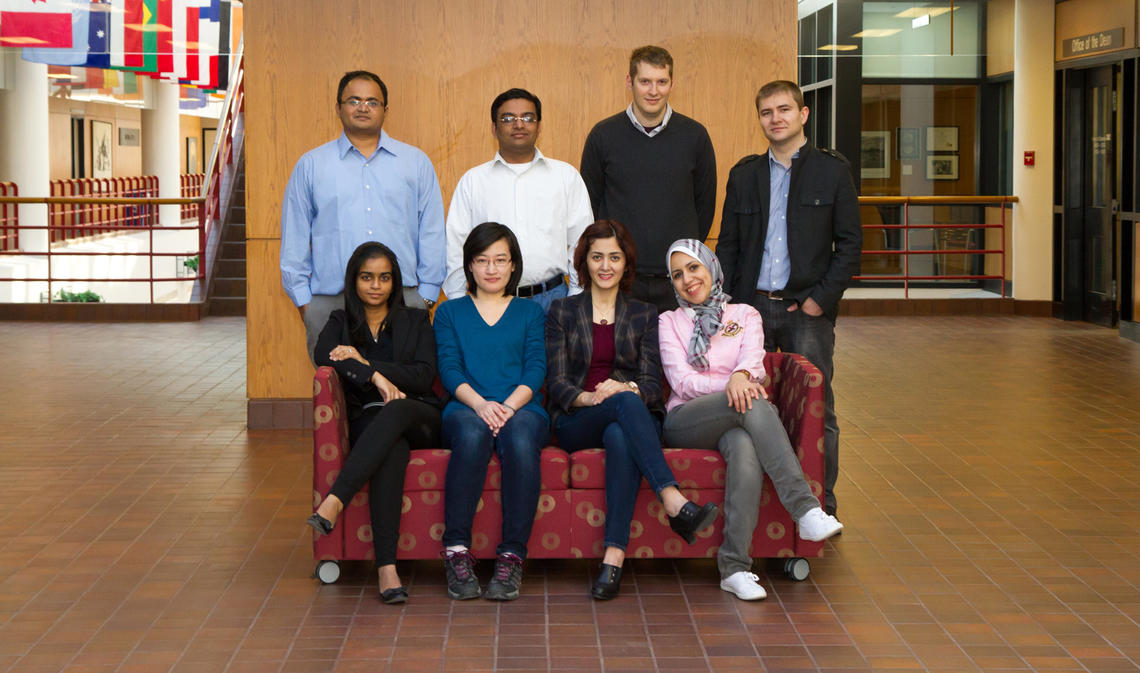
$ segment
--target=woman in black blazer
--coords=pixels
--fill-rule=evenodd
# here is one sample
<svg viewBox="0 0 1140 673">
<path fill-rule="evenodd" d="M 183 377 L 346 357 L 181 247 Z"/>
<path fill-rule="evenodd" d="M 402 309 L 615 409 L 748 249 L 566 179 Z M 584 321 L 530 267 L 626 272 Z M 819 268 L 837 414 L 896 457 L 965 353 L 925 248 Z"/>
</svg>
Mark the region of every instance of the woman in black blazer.
<svg viewBox="0 0 1140 673">
<path fill-rule="evenodd" d="M 427 311 L 404 307 L 401 274 L 395 254 L 381 243 L 367 242 L 356 248 L 347 265 L 345 280 L 345 309 L 333 311 L 317 340 L 313 356 L 317 366 L 333 366 L 345 385 L 352 448 L 333 487 L 306 523 L 322 534 L 330 534 L 340 513 L 367 480 L 370 484 L 369 501 L 381 599 L 387 603 L 403 603 L 408 597 L 395 568 L 404 483 L 410 448 L 437 446 L 440 423 L 439 401 L 430 389 L 436 374 L 436 344 Z"/>
<path fill-rule="evenodd" d="M 712 503 L 700 507 L 684 498 L 662 454 L 660 439 L 662 407 L 656 309 L 652 305 L 626 297 L 635 273 L 636 251 L 628 229 L 616 221 L 602 220 L 591 224 L 583 233 L 574 252 L 574 265 L 583 293 L 553 302 L 546 317 L 547 380 L 546 388 L 553 429 L 567 452 L 602 446 L 606 451 L 606 495 L 605 552 L 599 576 L 590 591 L 595 599 L 604 600 L 617 596 L 635 503 L 642 475 L 661 499 L 673 530 L 693 544 L 697 532 L 712 524 L 718 508 Z"/>
</svg>

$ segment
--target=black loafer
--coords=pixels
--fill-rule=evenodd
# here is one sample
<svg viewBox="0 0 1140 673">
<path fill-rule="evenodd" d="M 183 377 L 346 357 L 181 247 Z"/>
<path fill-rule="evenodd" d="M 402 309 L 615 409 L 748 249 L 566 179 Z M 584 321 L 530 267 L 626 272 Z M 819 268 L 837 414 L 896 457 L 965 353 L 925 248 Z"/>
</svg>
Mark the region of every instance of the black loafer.
<svg viewBox="0 0 1140 673">
<path fill-rule="evenodd" d="M 381 600 L 386 604 L 398 604 L 407 602 L 409 597 L 406 588 L 402 586 L 397 587 L 381 591 L 380 596 Z"/>
<path fill-rule="evenodd" d="M 687 502 L 676 516 L 668 517 L 671 529 L 685 540 L 689 544 L 693 544 L 696 540 L 696 534 L 712 524 L 716 518 L 718 507 L 712 503 L 707 503 L 699 508 L 695 503 Z"/>
<path fill-rule="evenodd" d="M 315 511 L 305 522 L 320 534 L 323 535 L 328 535 L 333 531 L 334 527 L 333 523 L 317 513 Z"/>
<path fill-rule="evenodd" d="M 594 599 L 601 600 L 610 600 L 618 595 L 620 588 L 623 567 L 602 563 L 600 567 L 600 572 L 592 587 L 591 594 Z"/>
</svg>

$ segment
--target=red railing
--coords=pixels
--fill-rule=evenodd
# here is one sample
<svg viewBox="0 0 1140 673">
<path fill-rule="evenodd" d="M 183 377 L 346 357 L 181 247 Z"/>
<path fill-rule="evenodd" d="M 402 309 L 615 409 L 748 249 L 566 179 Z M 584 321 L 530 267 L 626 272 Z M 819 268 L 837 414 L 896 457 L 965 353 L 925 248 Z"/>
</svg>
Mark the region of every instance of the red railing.
<svg viewBox="0 0 1140 673">
<path fill-rule="evenodd" d="M 63 241 L 132 228 L 151 226 L 157 223 L 157 208 L 148 204 L 134 206 L 107 202 L 73 203 L 49 204 L 50 243 Z M 49 194 L 54 197 L 70 197 L 89 198 L 96 197 L 119 198 L 154 198 L 158 196 L 158 179 L 154 176 L 133 176 L 135 177 L 66 179 L 51 181 Z"/>
<path fill-rule="evenodd" d="M 235 161 L 240 156 L 244 139 L 244 38 L 235 56 L 228 89 L 216 135 L 216 142 L 205 175 L 205 226 L 202 231 L 200 247 L 205 249 L 209 229 L 219 220 L 228 204 L 222 202 L 222 196 L 231 194 L 230 184 L 236 173 Z"/>
<path fill-rule="evenodd" d="M 902 281 L 905 297 L 909 298 L 911 283 L 915 281 L 936 281 L 993 280 L 999 282 L 1001 297 L 1006 296 L 1005 267 L 1007 215 L 1008 207 L 1019 200 L 1014 196 L 985 196 L 951 197 L 925 196 L 921 197 L 859 197 L 859 206 L 901 206 L 901 223 L 868 223 L 865 216 L 863 226 L 864 231 L 863 268 L 868 269 L 868 257 L 900 257 L 901 267 L 898 273 L 866 273 L 855 276 L 855 280 L 878 281 Z M 911 274 L 910 257 L 916 255 L 938 255 L 943 260 L 960 256 L 981 256 L 984 271 L 986 256 L 997 256 L 997 273 L 963 273 Z M 911 207 L 959 206 L 997 207 L 1001 214 L 996 222 L 912 223 L 910 211 Z M 895 231 L 901 232 L 901 247 L 868 247 L 868 232 L 873 230 L 886 232 Z M 912 250 L 911 232 L 915 230 L 928 230 L 935 233 L 931 246 Z M 974 230 L 997 231 L 997 236 L 986 236 L 982 247 L 973 247 L 970 234 Z"/>
<path fill-rule="evenodd" d="M 0 252 L 18 249 L 19 241 L 18 204 L 4 202 L 0 202 Z M 0 197 L 18 197 L 18 187 L 12 182 L 0 182 Z"/>
<path fill-rule="evenodd" d="M 194 174 L 180 174 L 180 196 L 184 198 L 192 198 L 201 196 L 204 184 L 205 174 L 199 173 Z M 197 218 L 200 204 L 194 203 L 183 205 L 181 209 L 181 216 L 182 220 Z"/>
</svg>

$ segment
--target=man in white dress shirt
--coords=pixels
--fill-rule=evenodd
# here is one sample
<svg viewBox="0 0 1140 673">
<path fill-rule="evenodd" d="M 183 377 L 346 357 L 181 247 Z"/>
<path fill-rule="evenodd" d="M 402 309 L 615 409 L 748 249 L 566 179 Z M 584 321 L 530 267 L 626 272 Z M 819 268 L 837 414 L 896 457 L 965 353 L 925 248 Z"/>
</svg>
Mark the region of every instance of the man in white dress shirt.
<svg viewBox="0 0 1140 673">
<path fill-rule="evenodd" d="M 446 222 L 447 242 L 447 277 L 442 288 L 448 299 L 464 296 L 466 284 L 462 263 L 462 247 L 470 231 L 483 222 L 499 222 L 509 227 L 518 239 L 522 254 L 522 274 L 517 295 L 535 300 L 546 309 L 553 300 L 580 291 L 573 271 L 572 254 L 581 233 L 594 220 L 588 192 L 577 170 L 568 163 L 546 157 L 535 147 L 541 124 L 541 103 L 535 95 L 523 89 L 513 88 L 497 96 L 491 106 L 492 132 L 498 144 L 498 151 L 492 160 L 468 170 L 460 180 L 453 195 Z"/>
</svg>

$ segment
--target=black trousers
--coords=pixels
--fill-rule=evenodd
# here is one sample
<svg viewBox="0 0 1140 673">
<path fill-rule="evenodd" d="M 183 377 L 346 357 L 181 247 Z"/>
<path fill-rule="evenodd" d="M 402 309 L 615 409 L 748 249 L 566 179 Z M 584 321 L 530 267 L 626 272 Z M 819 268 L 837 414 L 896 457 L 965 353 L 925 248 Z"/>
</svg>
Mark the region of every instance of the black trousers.
<svg viewBox="0 0 1140 673">
<path fill-rule="evenodd" d="M 370 408 L 350 423 L 351 450 L 340 473 L 329 492 L 347 505 L 365 483 L 369 482 L 369 503 L 373 534 L 373 542 L 377 565 L 395 564 L 403 496 L 403 488 L 410 449 L 415 448 L 429 448 L 439 446 L 440 413 L 434 406 L 412 399 L 393 400 L 383 407 Z"/>
<path fill-rule="evenodd" d="M 648 275 L 636 274 L 630 294 L 636 299 L 656 305 L 659 314 L 674 310 L 678 307 L 674 290 L 671 280 L 663 275 Z"/>
</svg>

